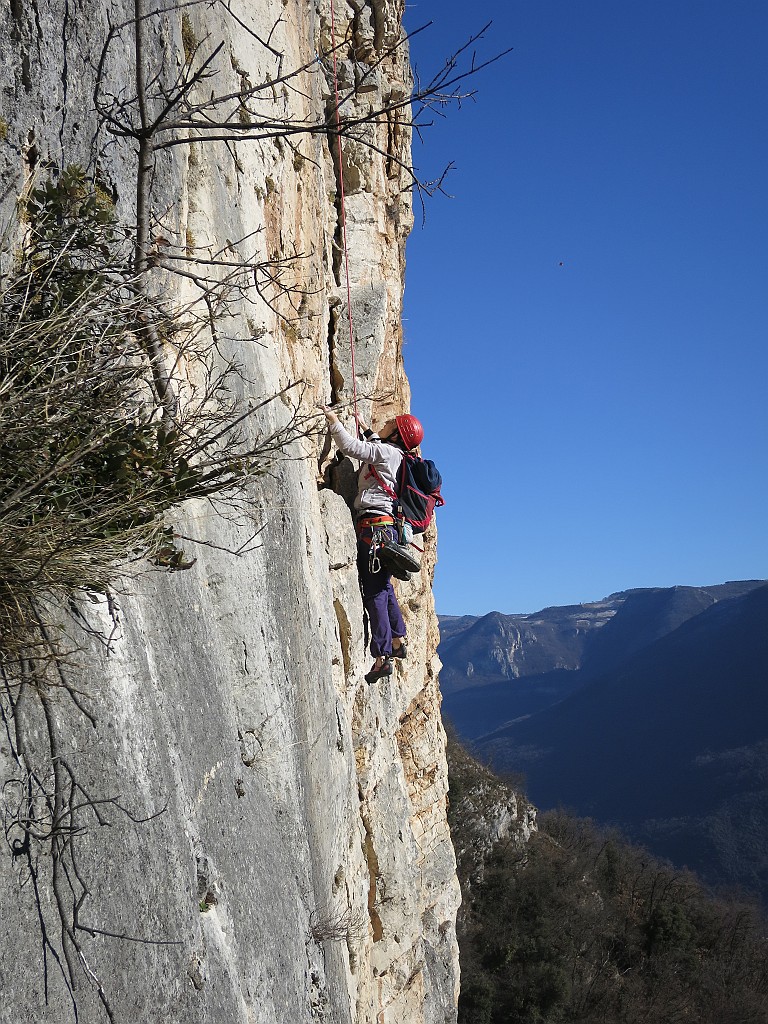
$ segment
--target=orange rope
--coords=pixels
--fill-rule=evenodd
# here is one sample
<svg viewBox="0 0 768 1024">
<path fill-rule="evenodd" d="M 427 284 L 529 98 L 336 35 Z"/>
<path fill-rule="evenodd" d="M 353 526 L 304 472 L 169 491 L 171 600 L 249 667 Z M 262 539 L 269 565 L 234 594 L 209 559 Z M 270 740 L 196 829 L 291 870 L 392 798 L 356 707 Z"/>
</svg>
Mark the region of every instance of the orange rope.
<svg viewBox="0 0 768 1024">
<path fill-rule="evenodd" d="M 347 302 L 351 360 L 351 368 L 353 380 L 353 406 L 357 436 L 361 435 L 357 406 L 357 393 L 354 338 L 347 239 L 344 184 L 343 179 L 342 147 L 340 125 L 340 106 L 337 69 L 337 52 L 335 32 L 334 0 L 330 0 L 332 39 L 335 106 L 338 153 L 338 172 L 340 189 L 342 232 L 346 277 Z"/>
</svg>

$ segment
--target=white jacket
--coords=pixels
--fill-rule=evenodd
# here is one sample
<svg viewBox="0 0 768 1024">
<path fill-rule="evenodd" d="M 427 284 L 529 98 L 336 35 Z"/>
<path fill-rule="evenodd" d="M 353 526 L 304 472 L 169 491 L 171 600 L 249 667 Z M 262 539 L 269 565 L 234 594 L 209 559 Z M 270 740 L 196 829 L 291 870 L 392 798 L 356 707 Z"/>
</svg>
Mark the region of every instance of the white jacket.
<svg viewBox="0 0 768 1024">
<path fill-rule="evenodd" d="M 397 477 L 404 456 L 401 450 L 395 446 L 382 440 L 377 434 L 373 433 L 367 441 L 359 440 L 349 433 L 341 423 L 337 421 L 330 428 L 334 440 L 339 450 L 345 455 L 359 460 L 366 464 L 361 469 L 358 475 L 358 492 L 353 506 L 360 511 L 378 512 L 387 515 L 392 515 L 393 498 L 385 490 L 372 472 L 371 467 L 392 491 L 397 492 Z"/>
</svg>

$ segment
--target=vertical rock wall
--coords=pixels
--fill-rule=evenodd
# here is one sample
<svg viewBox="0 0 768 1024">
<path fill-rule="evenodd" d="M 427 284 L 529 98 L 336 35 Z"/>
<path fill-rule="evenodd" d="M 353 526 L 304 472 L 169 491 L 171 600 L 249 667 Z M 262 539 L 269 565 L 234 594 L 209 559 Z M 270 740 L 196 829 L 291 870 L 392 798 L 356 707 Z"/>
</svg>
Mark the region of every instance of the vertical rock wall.
<svg viewBox="0 0 768 1024">
<path fill-rule="evenodd" d="M 77 838 L 77 861 L 83 960 L 75 965 L 76 992 L 65 985 L 61 928 L 44 848 L 32 880 L 6 844 L 0 845 L 0 1021 L 51 1024 L 79 1019 L 86 1024 L 107 1019 L 97 989 L 101 986 L 116 1021 L 134 1024 L 268 1024 L 321 1021 L 343 1024 L 433 1024 L 455 1020 L 458 972 L 454 925 L 459 896 L 446 813 L 447 778 L 437 679 L 437 631 L 431 592 L 435 541 L 428 542 L 421 576 L 398 586 L 410 637 L 409 658 L 390 679 L 368 686 L 351 517 L 344 498 L 333 490 L 322 438 L 307 437 L 249 492 L 251 521 L 234 521 L 204 502 L 187 504 L 174 521 L 179 531 L 196 540 L 194 568 L 172 575 L 158 570 L 117 582 L 110 598 L 94 594 L 71 611 L 67 627 L 79 650 L 66 668 L 96 726 L 63 693 L 50 702 L 67 759 L 93 798 L 117 798 L 129 816 L 112 805 Z M 251 246 L 266 258 L 289 258 L 295 295 L 243 303 L 220 328 L 220 350 L 243 365 L 243 393 L 256 401 L 299 378 L 309 385 L 303 401 L 350 401 L 352 383 L 339 213 L 339 166 L 326 133 L 256 141 L 198 142 L 165 150 L 158 156 L 153 195 L 174 243 L 203 254 Z M 402 3 L 389 0 L 336 0 L 334 41 L 328 1 L 264 0 L 256 6 L 234 0 L 229 6 L 181 6 L 151 21 L 151 56 L 168 71 L 180 67 L 190 40 L 210 49 L 224 42 L 213 64 L 219 93 L 267 82 L 274 110 L 322 121 L 333 99 L 329 62 L 314 57 L 337 43 L 341 92 L 363 81 L 342 112 L 359 117 L 409 93 L 411 83 L 406 46 L 398 47 Z M 0 13 L 0 196 L 6 220 L 30 175 L 78 162 L 113 196 L 123 222 L 134 221 L 136 157 L 130 141 L 109 137 L 93 112 L 93 79 L 108 28 L 133 19 L 133 4 L 40 0 L 24 6 L 14 1 Z M 410 139 L 401 114 L 392 112 L 367 129 L 376 148 L 350 142 L 342 153 L 360 414 L 377 422 L 410 406 L 400 347 L 404 244 L 412 220 L 406 176 Z M 31 694 L 17 709 L 40 771 L 51 769 L 43 711 Z M 106 66 L 112 91 L 132 89 L 131 52 L 124 47 Z M 0 780 L 13 779 L 12 732 L 0 734 Z M 271 429 L 286 413 L 278 401 L 254 417 L 255 432 Z M 238 550 L 258 530 L 258 540 L 237 557 L 221 549 Z M 301 75 L 280 81 L 280 73 L 306 65 Z"/>
</svg>

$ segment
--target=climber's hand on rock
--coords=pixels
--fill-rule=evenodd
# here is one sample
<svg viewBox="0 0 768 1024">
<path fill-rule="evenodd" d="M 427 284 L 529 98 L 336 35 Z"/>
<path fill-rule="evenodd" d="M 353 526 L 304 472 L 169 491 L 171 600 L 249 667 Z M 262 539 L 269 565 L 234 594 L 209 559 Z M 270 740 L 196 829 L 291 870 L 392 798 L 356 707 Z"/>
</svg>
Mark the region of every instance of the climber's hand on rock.
<svg viewBox="0 0 768 1024">
<path fill-rule="evenodd" d="M 336 414 L 329 406 L 323 405 L 322 410 L 324 414 L 329 425 L 333 425 L 334 423 L 338 422 L 338 417 Z"/>
</svg>

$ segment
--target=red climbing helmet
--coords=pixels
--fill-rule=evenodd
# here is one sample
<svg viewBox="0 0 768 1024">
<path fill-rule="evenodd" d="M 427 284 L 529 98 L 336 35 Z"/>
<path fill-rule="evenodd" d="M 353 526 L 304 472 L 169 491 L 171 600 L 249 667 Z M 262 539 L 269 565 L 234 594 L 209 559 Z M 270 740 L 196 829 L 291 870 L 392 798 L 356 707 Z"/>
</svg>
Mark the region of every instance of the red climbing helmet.
<svg viewBox="0 0 768 1024">
<path fill-rule="evenodd" d="M 405 449 L 409 451 L 417 447 L 423 439 L 424 435 L 424 431 L 421 423 L 417 418 L 409 414 L 396 416 L 395 420 L 399 435 Z"/>
</svg>

